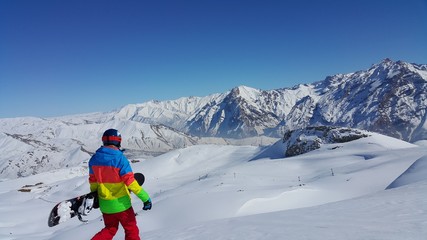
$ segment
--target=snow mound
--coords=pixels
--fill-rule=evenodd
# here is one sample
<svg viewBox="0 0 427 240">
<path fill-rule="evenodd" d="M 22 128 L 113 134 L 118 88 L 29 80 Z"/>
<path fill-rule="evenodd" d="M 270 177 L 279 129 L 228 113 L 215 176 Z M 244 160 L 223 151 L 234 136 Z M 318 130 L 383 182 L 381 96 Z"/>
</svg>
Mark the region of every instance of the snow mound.
<svg viewBox="0 0 427 240">
<path fill-rule="evenodd" d="M 399 187 L 410 184 L 416 182 L 423 181 L 427 180 L 427 157 L 422 157 L 416 161 L 400 176 L 387 187 L 387 189 L 389 189 Z M 426 153 L 427 155 L 427 150 Z"/>
</svg>

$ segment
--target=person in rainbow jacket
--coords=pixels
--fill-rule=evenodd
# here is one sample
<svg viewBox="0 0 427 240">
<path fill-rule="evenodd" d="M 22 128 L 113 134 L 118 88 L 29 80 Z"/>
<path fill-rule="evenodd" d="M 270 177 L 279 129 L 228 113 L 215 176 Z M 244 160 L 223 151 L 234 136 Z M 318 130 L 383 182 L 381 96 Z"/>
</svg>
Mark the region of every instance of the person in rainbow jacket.
<svg viewBox="0 0 427 240">
<path fill-rule="evenodd" d="M 102 139 L 103 144 L 89 160 L 89 182 L 91 191 L 97 191 L 99 200 L 99 207 L 103 215 L 105 227 L 92 238 L 92 240 L 103 240 L 112 239 L 117 232 L 120 223 L 125 230 L 125 240 L 140 240 L 139 232 L 134 211 L 131 202 L 130 191 L 134 193 L 144 204 L 143 210 L 151 210 L 152 204 L 149 194 L 135 180 L 134 175 L 128 160 L 124 155 L 120 149 L 121 145 L 121 134 L 115 129 L 109 129 L 104 132 Z"/>
</svg>

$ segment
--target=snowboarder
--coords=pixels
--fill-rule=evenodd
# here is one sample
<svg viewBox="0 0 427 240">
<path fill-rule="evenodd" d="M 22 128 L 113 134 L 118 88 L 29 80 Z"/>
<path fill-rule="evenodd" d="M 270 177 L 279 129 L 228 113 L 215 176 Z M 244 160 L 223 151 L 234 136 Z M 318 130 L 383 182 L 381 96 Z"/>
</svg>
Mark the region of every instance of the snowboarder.
<svg viewBox="0 0 427 240">
<path fill-rule="evenodd" d="M 139 232 L 134 211 L 131 202 L 130 191 L 134 193 L 144 204 L 143 210 L 151 210 L 152 203 L 148 193 L 138 184 L 134 177 L 134 175 L 128 160 L 123 154 L 120 149 L 121 145 L 121 134 L 115 129 L 107 129 L 102 136 L 103 147 L 102 145 L 91 158 L 89 162 L 89 175 L 90 191 L 98 191 L 99 202 L 99 206 L 103 216 L 105 227 L 92 238 L 92 240 L 101 240 L 112 239 L 117 232 L 120 223 L 124 229 L 125 233 L 125 239 L 140 239 Z"/>
</svg>

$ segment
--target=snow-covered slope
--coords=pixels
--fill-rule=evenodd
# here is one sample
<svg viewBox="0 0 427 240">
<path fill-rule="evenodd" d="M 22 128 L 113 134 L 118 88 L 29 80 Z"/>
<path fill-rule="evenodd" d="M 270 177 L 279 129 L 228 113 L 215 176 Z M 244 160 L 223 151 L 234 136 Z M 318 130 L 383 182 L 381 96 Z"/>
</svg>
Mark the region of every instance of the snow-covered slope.
<svg viewBox="0 0 427 240">
<path fill-rule="evenodd" d="M 0 178 L 14 178 L 65 167 L 75 167 L 84 164 L 102 143 L 100 139 L 104 131 L 109 128 L 117 128 L 125 137 L 122 146 L 132 152 L 138 152 L 142 157 L 156 155 L 174 149 L 192 145 L 197 142 L 198 139 L 162 125 L 153 125 L 127 120 L 111 120 L 103 122 L 95 117 L 96 121 L 90 121 L 80 117 L 68 118 L 58 119 L 25 118 L 9 119 L 0 119 L 1 130 L 0 139 L 2 153 L 0 157 Z"/>
<path fill-rule="evenodd" d="M 423 163 L 427 160 L 425 148 L 371 132 L 368 137 L 345 143 L 324 144 L 318 149 L 302 155 L 286 158 L 274 149 L 280 147 L 281 141 L 270 148 L 209 145 L 199 145 L 172 151 L 156 157 L 131 164 L 135 172 L 143 172 L 146 176 L 145 188 L 151 195 L 154 205 L 150 212 L 141 211 L 142 203 L 134 197 L 134 207 L 140 213 L 137 217 L 143 239 L 257 239 L 276 240 L 286 236 L 295 239 L 424 239 L 427 227 L 427 169 Z M 88 239 L 103 227 L 99 211 L 94 210 L 88 218 L 91 222 L 82 225 L 76 218 L 54 228 L 47 227 L 47 218 L 50 210 L 58 201 L 84 193 L 89 189 L 86 169 L 80 167 L 59 170 L 22 178 L 0 182 L 0 239 Z M 116 238 L 121 240 L 124 236 L 121 229 Z M 253 159 L 262 152 L 264 157 Z M 31 192 L 20 192 L 19 189 L 27 189 Z M 412 177 L 404 178 L 415 173 Z"/>
<path fill-rule="evenodd" d="M 213 94 L 205 97 L 183 97 L 176 100 L 160 101 L 151 101 L 140 104 L 129 104 L 120 109 L 114 114 L 114 118 L 123 119 L 147 123 L 150 124 L 162 124 L 179 130 L 183 128 L 189 116 L 210 102 L 223 98 L 222 94 Z"/>
<path fill-rule="evenodd" d="M 164 125 L 148 124 L 116 117 L 113 113 L 95 113 L 87 115 L 68 116 L 44 119 L 40 118 L 22 118 L 0 119 L 0 170 L 0 179 L 15 178 L 66 167 L 74 167 L 84 165 L 90 157 L 102 143 L 101 136 L 106 129 L 113 128 L 119 129 L 123 137 L 122 146 L 126 149 L 130 159 L 135 160 L 159 155 L 168 151 L 198 144 L 268 145 L 278 140 L 274 138 L 260 137 L 237 140 L 217 138 L 204 138 L 194 137 Z"/>
</svg>

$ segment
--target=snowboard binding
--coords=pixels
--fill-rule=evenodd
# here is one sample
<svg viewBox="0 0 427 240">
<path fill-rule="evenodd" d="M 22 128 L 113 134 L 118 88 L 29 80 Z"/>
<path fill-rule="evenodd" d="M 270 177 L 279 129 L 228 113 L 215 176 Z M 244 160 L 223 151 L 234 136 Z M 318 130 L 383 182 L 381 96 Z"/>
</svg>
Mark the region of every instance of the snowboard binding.
<svg viewBox="0 0 427 240">
<path fill-rule="evenodd" d="M 82 201 L 76 213 L 78 217 L 79 220 L 83 222 L 87 222 L 89 220 L 85 220 L 81 217 L 83 216 L 87 216 L 93 208 L 94 206 L 95 200 L 97 197 L 96 193 L 90 193 L 82 199 Z"/>
</svg>

